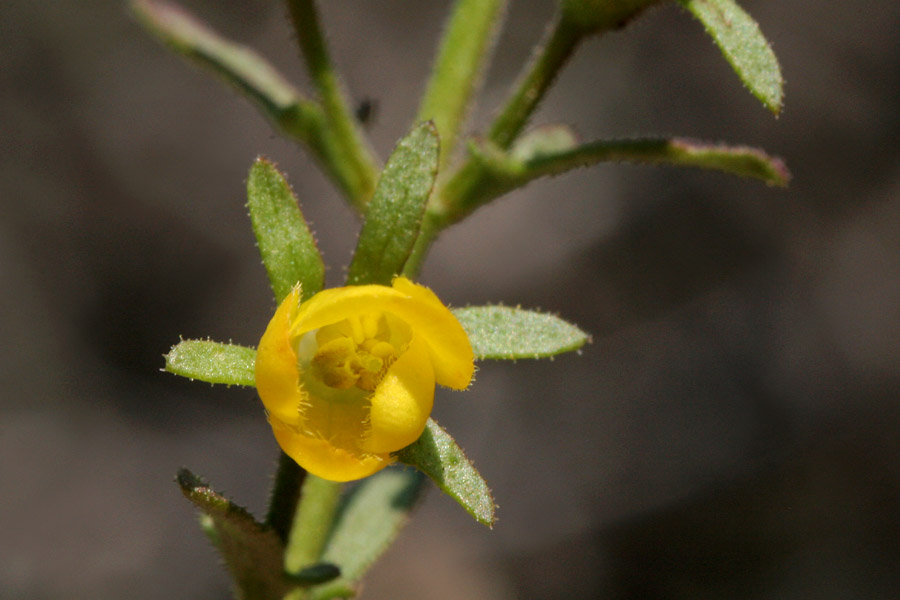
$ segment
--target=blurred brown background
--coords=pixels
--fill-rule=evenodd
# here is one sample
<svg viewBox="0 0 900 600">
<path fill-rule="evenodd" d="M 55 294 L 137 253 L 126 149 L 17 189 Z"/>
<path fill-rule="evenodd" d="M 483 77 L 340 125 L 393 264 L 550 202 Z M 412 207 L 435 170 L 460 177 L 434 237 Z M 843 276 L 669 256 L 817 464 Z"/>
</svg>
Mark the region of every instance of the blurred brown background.
<svg viewBox="0 0 900 600">
<path fill-rule="evenodd" d="M 900 585 L 900 47 L 900 4 L 892 0 L 841 2 L 744 0 L 780 56 L 787 81 L 787 109 L 776 121 L 747 94 L 696 22 L 672 5 L 655 10 L 627 30 L 584 45 L 534 121 L 572 123 L 585 139 L 659 133 L 758 145 L 785 158 L 796 177 L 787 192 L 716 173 L 610 165 L 538 183 L 485 209 L 441 237 L 422 278 L 453 305 L 499 301 L 558 312 L 595 335 L 586 351 L 549 362 L 483 363 L 472 392 L 440 394 L 435 417 L 452 431 L 494 488 L 501 520 L 492 532 L 474 523 L 448 499 L 432 490 L 403 537 L 367 579 L 366 599 L 641 599 L 896 598 Z M 134 24 L 120 1 L 62 1 L 0 4 L 0 331 L 0 597 L 8 599 L 225 598 L 229 584 L 171 478 L 179 465 L 189 466 L 256 513 L 263 511 L 276 448 L 253 390 L 216 388 L 161 373 L 162 355 L 182 335 L 255 344 L 274 307 L 243 206 L 243 180 L 254 156 L 265 153 L 289 174 L 338 285 L 359 225 L 306 155 L 278 137 L 248 103 L 157 45 Z M 410 125 L 449 3 L 385 1 L 328 3 L 323 13 L 337 59 L 355 101 L 378 100 L 370 136 L 383 157 Z M 229 36 L 254 45 L 296 82 L 304 79 L 280 5 L 270 2 L 193 0 L 184 4 Z M 554 8 L 550 1 L 513 2 L 470 131 L 487 123 Z"/>
</svg>

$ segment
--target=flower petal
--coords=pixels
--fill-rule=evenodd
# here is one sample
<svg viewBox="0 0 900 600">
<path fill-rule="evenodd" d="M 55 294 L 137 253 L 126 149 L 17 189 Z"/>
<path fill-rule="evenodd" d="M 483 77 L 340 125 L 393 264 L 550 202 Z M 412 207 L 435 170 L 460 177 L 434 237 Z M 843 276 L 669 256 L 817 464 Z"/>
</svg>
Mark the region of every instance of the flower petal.
<svg viewBox="0 0 900 600">
<path fill-rule="evenodd" d="M 326 289 L 320 292 L 302 304 L 292 324 L 293 335 L 299 335 L 345 319 L 351 316 L 386 310 L 393 303 L 402 299 L 404 295 L 389 287 L 378 285 L 365 285 Z"/>
<path fill-rule="evenodd" d="M 402 303 L 403 311 L 399 316 L 406 320 L 416 334 L 423 336 L 429 347 L 436 380 L 438 384 L 458 390 L 466 389 L 469 385 L 474 372 L 474 355 L 467 335 L 459 322 L 451 312 L 429 288 L 414 283 L 404 277 L 396 277 L 393 282 L 393 288 L 405 295 L 408 300 Z"/>
<path fill-rule="evenodd" d="M 413 338 L 407 351 L 392 364 L 372 396 L 369 417 L 369 427 L 361 447 L 370 452 L 381 453 L 397 451 L 416 441 L 423 432 L 433 405 L 434 393 L 434 377 L 427 345 L 419 336 L 413 333 Z"/>
<path fill-rule="evenodd" d="M 307 471 L 321 478 L 333 481 L 349 481 L 366 477 L 389 465 L 393 461 L 388 454 L 365 454 L 357 455 L 331 445 L 327 440 L 305 436 L 297 432 L 291 427 L 270 416 L 269 421 L 276 439 L 281 449 Z"/>
<path fill-rule="evenodd" d="M 344 319 L 349 315 L 380 311 L 390 312 L 407 323 L 427 344 L 437 383 L 455 389 L 466 389 L 474 372 L 474 355 L 467 335 L 457 320 L 431 290 L 402 277 L 396 277 L 391 288 L 378 285 L 368 285 L 324 290 L 302 305 L 293 324 L 294 335 L 298 335 Z"/>
<path fill-rule="evenodd" d="M 255 377 L 257 390 L 266 408 L 271 415 L 287 424 L 296 425 L 301 421 L 300 408 L 306 401 L 306 395 L 300 385 L 296 353 L 292 346 L 290 336 L 290 324 L 294 319 L 299 306 L 300 288 L 296 286 L 278 308 L 259 343 L 255 367 Z"/>
</svg>

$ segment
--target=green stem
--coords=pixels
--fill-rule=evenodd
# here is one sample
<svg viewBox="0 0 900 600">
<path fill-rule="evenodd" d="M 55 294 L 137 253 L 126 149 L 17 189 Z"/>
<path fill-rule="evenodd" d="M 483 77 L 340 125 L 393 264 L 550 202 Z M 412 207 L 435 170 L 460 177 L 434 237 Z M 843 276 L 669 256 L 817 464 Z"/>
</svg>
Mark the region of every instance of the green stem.
<svg viewBox="0 0 900 600">
<path fill-rule="evenodd" d="M 498 23 L 504 12 L 507 0 L 457 0 L 443 36 L 439 52 L 416 119 L 417 123 L 433 119 L 441 139 L 441 152 L 439 172 L 443 171 L 453 154 L 459 130 L 466 116 L 473 93 L 478 84 L 496 32 Z"/>
<path fill-rule="evenodd" d="M 300 489 L 305 477 L 306 473 L 295 461 L 284 453 L 280 451 L 278 466 L 272 491 L 270 496 L 269 509 L 266 518 L 266 525 L 272 527 L 283 542 L 287 542 L 300 493 Z"/>
<path fill-rule="evenodd" d="M 509 100 L 490 128 L 488 136 L 499 147 L 507 149 L 517 137 L 560 71 L 585 35 L 584 31 L 561 18 L 556 19 L 545 38 L 546 42 L 539 46 L 533 58 L 520 77 L 519 82 Z M 471 211 L 459 204 L 465 200 L 472 190 L 476 189 L 487 174 L 486 170 L 474 160 L 469 159 L 441 185 L 433 192 L 423 221 L 420 235 L 404 269 L 404 274 L 411 277 L 417 275 L 430 247 L 442 229 L 458 221 Z"/>
<path fill-rule="evenodd" d="M 307 146 L 319 163 L 347 198 L 352 198 L 360 194 L 357 172 L 343 158 L 344 152 L 330 126 L 323 109 L 317 103 L 306 98 L 271 65 L 256 52 L 216 33 L 183 9 L 164 3 L 146 0 L 133 0 L 131 6 L 135 15 L 143 26 L 163 43 L 179 54 L 217 75 L 253 102 L 259 109 L 283 134 Z"/>
<path fill-rule="evenodd" d="M 410 255 L 405 264 L 403 270 L 403 275 L 413 280 L 417 279 L 424 261 L 431 246 L 436 239 L 438 234 L 444 225 L 436 212 L 431 210 L 426 210 L 421 224 L 419 233 Z"/>
<path fill-rule="evenodd" d="M 491 126 L 488 137 L 499 146 L 504 149 L 508 148 L 519 134 L 553 82 L 584 36 L 584 31 L 563 19 L 557 18 L 545 38 L 545 42 L 538 47 L 531 61 L 521 76 L 513 94 L 500 114 Z"/>
<path fill-rule="evenodd" d="M 308 473 L 305 479 L 285 552 L 285 568 L 288 573 L 295 573 L 305 567 L 318 562 L 333 525 L 334 517 L 336 513 L 343 483 L 329 481 Z"/>
<path fill-rule="evenodd" d="M 320 26 L 318 14 L 313 0 L 287 0 L 288 8 L 306 65 L 312 79 L 318 90 L 325 115 L 333 132 L 345 163 L 345 169 L 351 178 L 349 187 L 352 191 L 349 200 L 356 209 L 363 212 L 372 193 L 377 179 L 377 168 L 374 156 L 351 113 L 336 72 L 331 62 L 323 33 Z"/>
</svg>

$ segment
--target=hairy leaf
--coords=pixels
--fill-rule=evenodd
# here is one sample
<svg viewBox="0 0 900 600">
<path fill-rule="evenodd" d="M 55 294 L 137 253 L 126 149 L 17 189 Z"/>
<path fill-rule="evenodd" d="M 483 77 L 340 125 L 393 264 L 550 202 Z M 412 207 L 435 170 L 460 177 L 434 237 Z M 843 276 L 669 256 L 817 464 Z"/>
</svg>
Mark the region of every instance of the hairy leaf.
<svg viewBox="0 0 900 600">
<path fill-rule="evenodd" d="M 327 589 L 343 586 L 349 590 L 388 547 L 408 520 L 410 511 L 414 505 L 421 489 L 423 480 L 422 475 L 412 470 L 390 468 L 360 482 L 346 497 L 341 507 L 333 530 L 322 555 L 322 561 L 340 565 L 341 577 L 338 581 L 330 584 Z M 314 597 L 331 597 L 322 595 L 326 588 L 313 592 Z"/>
<path fill-rule="evenodd" d="M 679 0 L 682 6 L 699 20 L 748 89 L 755 96 L 771 111 L 777 115 L 781 110 L 783 99 L 783 80 L 777 59 L 769 44 L 761 32 L 757 23 L 733 0 Z"/>
<path fill-rule="evenodd" d="M 487 484 L 452 437 L 433 420 L 429 418 L 425 431 L 417 441 L 397 453 L 397 457 L 401 462 L 415 467 L 431 478 L 440 489 L 455 500 L 477 521 L 490 527 L 495 522 L 495 503 Z"/>
<path fill-rule="evenodd" d="M 283 549 L 277 534 L 272 530 L 256 522 L 246 509 L 239 506 L 212 490 L 207 483 L 186 469 L 181 469 L 176 478 L 182 492 L 202 513 L 201 523 L 213 542 L 219 550 L 243 600 L 267 600 L 271 598 L 280 598 L 291 589 L 292 585 L 283 574 L 282 555 Z"/>
<path fill-rule="evenodd" d="M 284 177 L 273 164 L 262 158 L 258 158 L 251 168 L 247 183 L 248 208 L 261 256 L 278 304 L 288 295 L 293 287 L 299 283 L 304 298 L 309 298 L 323 288 L 325 268 L 314 238 L 307 225 L 291 188 Z"/>
<path fill-rule="evenodd" d="M 348 269 L 348 284 L 355 285 L 374 283 L 388 285 L 394 276 L 401 273 L 418 236 L 425 207 L 437 174 L 439 143 L 437 131 L 433 123 L 425 121 L 400 141 L 387 163 L 370 202 L 353 259 Z"/>
<path fill-rule="evenodd" d="M 302 119 L 319 120 L 318 109 L 315 104 L 305 99 L 298 90 L 283 77 L 263 58 L 253 50 L 222 37 L 179 6 L 165 2 L 146 0 L 133 0 L 130 7 L 142 25 L 168 47 L 214 72 L 258 104 L 265 114 L 277 122 L 283 119 L 286 113 L 296 111 Z"/>
<path fill-rule="evenodd" d="M 184 340 L 172 348 L 166 356 L 166 370 L 177 375 L 210 383 L 255 387 L 255 367 L 256 349 L 247 347 L 204 340 Z"/>
<path fill-rule="evenodd" d="M 454 314 L 467 332 L 476 357 L 480 359 L 507 359 L 544 358 L 579 349 L 590 340 L 590 336 L 575 326 L 551 314 L 503 306 L 480 306 L 454 309 Z"/>
</svg>

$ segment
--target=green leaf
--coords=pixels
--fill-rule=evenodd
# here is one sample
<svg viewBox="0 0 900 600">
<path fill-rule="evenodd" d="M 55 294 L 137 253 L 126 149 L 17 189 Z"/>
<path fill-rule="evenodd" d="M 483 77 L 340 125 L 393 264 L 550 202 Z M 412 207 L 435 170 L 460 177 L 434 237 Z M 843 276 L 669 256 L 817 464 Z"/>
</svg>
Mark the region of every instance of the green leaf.
<svg viewBox="0 0 900 600">
<path fill-rule="evenodd" d="M 424 477 L 412 470 L 391 468 L 361 481 L 346 497 L 339 511 L 333 530 L 322 555 L 322 560 L 341 566 L 341 579 L 327 587 L 340 586 L 351 588 L 374 562 L 388 547 L 408 520 L 410 511 L 417 500 Z M 314 590 L 313 597 L 330 598 L 319 590 L 318 595 Z"/>
<path fill-rule="evenodd" d="M 388 285 L 394 276 L 401 273 L 418 236 L 425 207 L 437 174 L 439 143 L 437 131 L 433 123 L 425 122 L 413 129 L 411 133 L 400 141 L 387 163 L 375 190 L 373 198 L 369 205 L 353 259 L 348 269 L 348 284 L 355 285 L 374 283 Z"/>
<path fill-rule="evenodd" d="M 734 0 L 679 0 L 682 6 L 699 20 L 748 89 L 755 96 L 771 111 L 777 115 L 781 110 L 783 99 L 783 80 L 777 59 L 769 44 L 761 32 L 757 23 Z"/>
<path fill-rule="evenodd" d="M 260 106 L 265 113 L 277 121 L 284 112 L 301 104 L 304 110 L 316 106 L 303 98 L 300 92 L 280 75 L 267 61 L 254 51 L 220 36 L 183 9 L 175 5 L 163 2 L 144 0 L 135 0 L 130 4 L 133 12 L 143 26 L 168 47 L 208 68 L 237 88 Z"/>
<path fill-rule="evenodd" d="M 429 418 L 425 431 L 417 441 L 397 453 L 397 457 L 401 462 L 415 467 L 432 479 L 439 488 L 455 500 L 477 521 L 491 527 L 495 521 L 495 503 L 487 484 L 452 437 L 433 420 Z"/>
<path fill-rule="evenodd" d="M 256 349 L 232 344 L 221 343 L 205 340 L 184 340 L 173 347 L 166 356 L 165 370 L 174 374 L 211 383 L 255 387 L 255 369 Z"/>
<path fill-rule="evenodd" d="M 256 236 L 261 256 L 278 304 L 282 301 L 296 284 L 300 282 L 303 296 L 307 298 L 323 289 L 325 268 L 314 238 L 304 219 L 295 196 L 286 180 L 273 164 L 262 158 L 258 158 L 251 168 L 247 184 L 248 206 L 254 232 Z"/>
<path fill-rule="evenodd" d="M 503 306 L 481 306 L 454 309 L 453 313 L 467 332 L 476 357 L 480 359 L 508 359 L 543 358 L 578 349 L 590 340 L 590 336 L 575 326 L 551 314 Z"/>
<path fill-rule="evenodd" d="M 186 498 L 202 512 L 201 524 L 221 553 L 238 589 L 240 598 L 244 600 L 265 600 L 283 597 L 292 587 L 283 573 L 282 545 L 274 531 L 256 522 L 246 509 L 235 504 L 211 489 L 207 483 L 186 469 L 181 469 L 178 473 L 176 480 Z"/>
<path fill-rule="evenodd" d="M 468 177 L 451 180 L 444 190 L 445 196 L 458 198 L 458 212 L 447 216 L 451 222 L 458 220 L 481 205 L 542 177 L 559 175 L 574 169 L 606 162 L 626 162 L 639 164 L 690 167 L 713 170 L 740 176 L 756 178 L 774 186 L 786 186 L 790 179 L 790 174 L 783 161 L 755 148 L 704 143 L 681 138 L 604 140 L 567 148 L 561 135 L 556 149 L 549 146 L 549 139 L 544 147 L 529 144 L 510 153 L 505 152 L 488 140 L 474 141 L 469 145 L 474 172 Z"/>
<path fill-rule="evenodd" d="M 441 170 L 446 166 L 452 156 L 459 130 L 466 116 L 473 93 L 478 84 L 506 6 L 506 0 L 458 0 L 454 5 L 452 15 L 446 26 L 437 58 L 416 121 L 433 120 L 441 137 L 442 147 L 440 162 Z"/>
<path fill-rule="evenodd" d="M 283 134 L 306 145 L 327 173 L 357 208 L 363 208 L 370 193 L 375 175 L 373 167 L 369 166 L 367 171 L 361 174 L 358 164 L 346 158 L 344 142 L 329 125 L 325 112 L 319 104 L 308 99 L 255 51 L 219 35 L 182 8 L 165 2 L 146 0 L 132 0 L 131 7 L 140 24 L 170 49 L 213 73 L 231 85 L 255 104 L 264 116 L 271 120 Z"/>
</svg>

